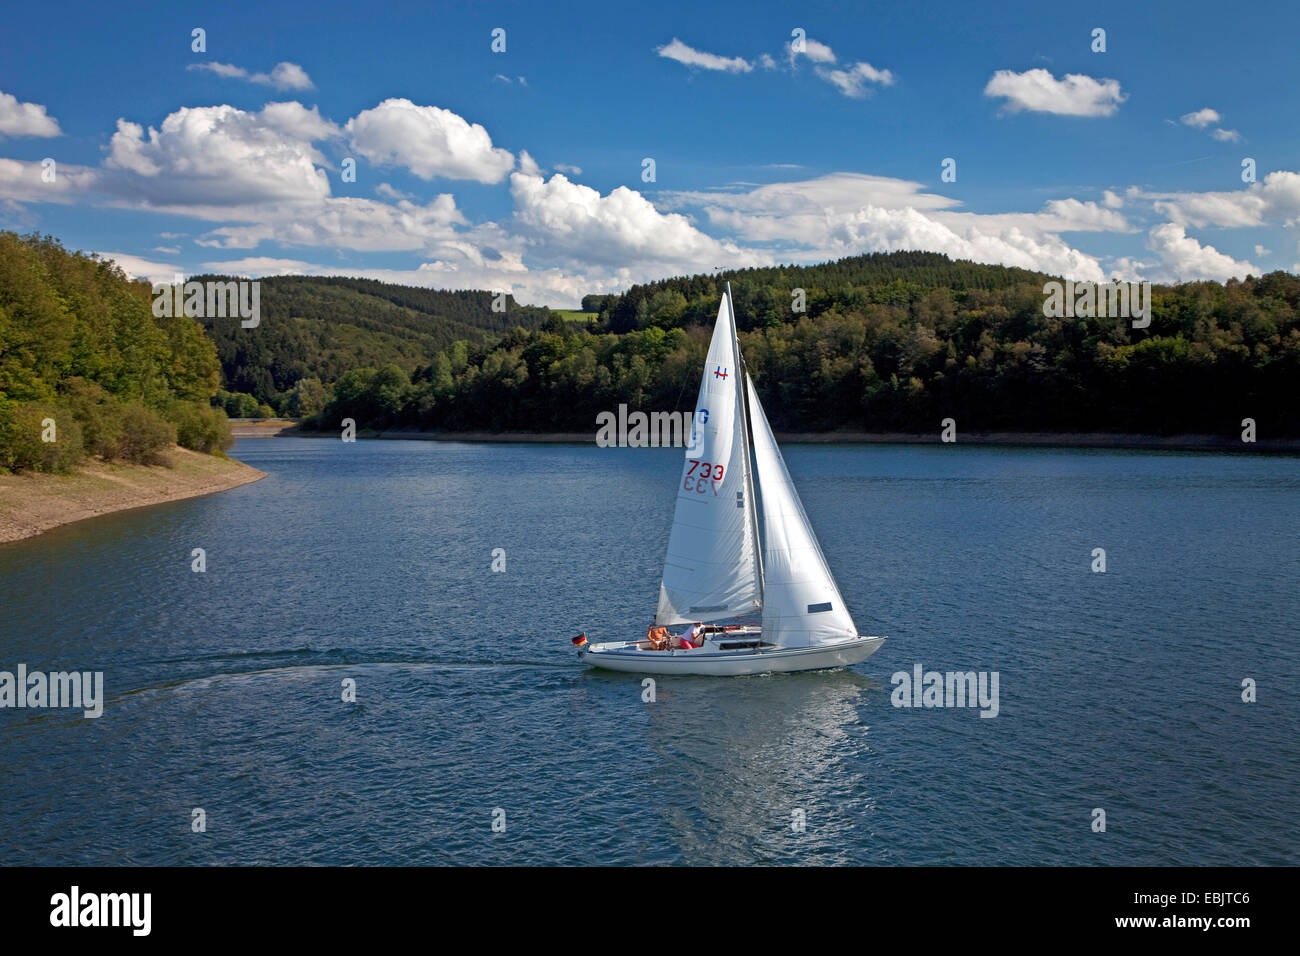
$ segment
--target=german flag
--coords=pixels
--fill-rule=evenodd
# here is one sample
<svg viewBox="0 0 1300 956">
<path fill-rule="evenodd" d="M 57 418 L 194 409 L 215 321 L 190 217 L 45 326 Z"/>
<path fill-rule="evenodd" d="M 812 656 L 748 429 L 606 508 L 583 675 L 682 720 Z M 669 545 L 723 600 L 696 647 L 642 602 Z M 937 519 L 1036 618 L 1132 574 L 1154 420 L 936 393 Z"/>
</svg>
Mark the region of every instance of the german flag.
<svg viewBox="0 0 1300 956">
<path fill-rule="evenodd" d="M 580 647 L 588 643 L 585 631 L 572 639 L 572 644 L 576 647 Z"/>
</svg>

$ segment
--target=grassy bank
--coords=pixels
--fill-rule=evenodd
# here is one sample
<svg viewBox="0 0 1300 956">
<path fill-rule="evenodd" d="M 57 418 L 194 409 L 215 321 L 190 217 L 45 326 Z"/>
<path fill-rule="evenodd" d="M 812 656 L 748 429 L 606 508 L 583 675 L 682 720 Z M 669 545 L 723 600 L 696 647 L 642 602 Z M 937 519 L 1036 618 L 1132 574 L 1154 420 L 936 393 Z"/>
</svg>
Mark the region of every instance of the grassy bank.
<svg viewBox="0 0 1300 956">
<path fill-rule="evenodd" d="M 0 475 L 0 542 L 17 541 L 67 523 L 119 511 L 204 495 L 231 488 L 263 478 L 265 474 L 236 460 L 173 447 L 168 454 L 172 467 L 123 464 L 92 461 L 68 475 L 32 473 Z"/>
</svg>

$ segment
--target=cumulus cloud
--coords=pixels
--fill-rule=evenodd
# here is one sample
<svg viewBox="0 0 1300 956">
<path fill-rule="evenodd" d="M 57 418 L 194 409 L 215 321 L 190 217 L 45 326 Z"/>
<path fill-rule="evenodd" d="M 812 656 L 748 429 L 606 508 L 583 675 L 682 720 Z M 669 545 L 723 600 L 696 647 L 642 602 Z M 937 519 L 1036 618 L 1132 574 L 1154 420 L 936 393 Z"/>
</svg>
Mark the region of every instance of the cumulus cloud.
<svg viewBox="0 0 1300 956">
<path fill-rule="evenodd" d="M 363 111 L 347 123 L 345 128 L 356 151 L 373 163 L 404 166 L 421 179 L 447 178 L 492 183 L 501 182 L 513 168 L 515 161 L 510 151 L 494 147 L 487 131 L 480 125 L 470 123 L 452 111 L 433 106 L 418 106 L 405 98 L 390 98 L 371 109 Z"/>
<path fill-rule="evenodd" d="M 596 189 L 573 183 L 560 173 L 548 179 L 517 172 L 511 176 L 511 192 L 515 205 L 515 222 L 538 253 L 560 262 L 591 263 L 620 266 L 630 262 L 644 266 L 695 271 L 720 266 L 756 265 L 770 260 L 767 255 L 741 249 L 736 243 L 717 240 L 696 229 L 684 215 L 660 212 L 641 194 L 626 187 L 618 187 L 603 197 Z"/>
<path fill-rule="evenodd" d="M 1223 117 L 1216 110 L 1207 107 L 1181 116 L 1179 122 L 1187 126 L 1205 131 L 1215 140 L 1221 142 L 1237 142 L 1242 138 L 1237 130 L 1230 129 L 1216 128 L 1221 122 Z"/>
<path fill-rule="evenodd" d="M 687 66 L 709 70 L 737 73 L 750 72 L 753 68 L 753 64 L 742 57 L 726 57 L 694 49 L 675 37 L 672 41 L 655 49 L 659 56 L 674 60 Z"/>
<path fill-rule="evenodd" d="M 123 196 L 157 207 L 184 205 L 222 207 L 281 201 L 318 201 L 329 194 L 328 177 L 314 165 L 320 157 L 309 138 L 329 128 L 314 109 L 310 112 L 295 104 L 272 104 L 259 113 L 247 112 L 228 105 L 179 109 L 166 117 L 160 127 L 146 130 L 139 124 L 120 118 L 104 166 L 118 174 L 113 185 Z"/>
<path fill-rule="evenodd" d="M 1058 79 L 1045 69 L 1038 68 L 1019 73 L 1008 70 L 996 71 L 983 92 L 986 96 L 1005 99 L 1004 108 L 1011 112 L 1030 111 L 1072 116 L 1099 117 L 1112 116 L 1128 96 L 1121 91 L 1119 80 L 1097 79 L 1081 74 L 1068 74 L 1062 79 Z"/>
<path fill-rule="evenodd" d="M 1271 221 L 1290 226 L 1300 224 L 1300 173 L 1279 170 L 1270 173 L 1262 180 L 1239 190 L 1196 193 L 1138 193 L 1141 197 L 1152 201 L 1155 210 L 1175 222 L 1200 227 L 1209 226 L 1232 227 L 1259 226 Z"/>
<path fill-rule="evenodd" d="M 747 243 L 773 243 L 778 260 L 812 262 L 875 251 L 929 250 L 979 262 L 1006 264 L 1095 282 L 1104 275 L 1097 259 L 1069 246 L 1056 234 L 1063 231 L 1128 231 L 1132 229 L 1122 216 L 1095 203 L 1068 199 L 1049 201 L 1041 212 L 985 215 L 959 211 L 957 199 L 926 192 L 919 183 L 876 176 L 840 173 L 801 182 L 769 184 L 741 193 L 670 192 L 663 198 L 674 207 L 700 207 L 711 223 Z"/>
<path fill-rule="evenodd" d="M 1174 223 L 1166 223 L 1153 228 L 1149 233 L 1147 246 L 1159 256 L 1163 268 L 1156 281 L 1224 280 L 1235 277 L 1242 278 L 1250 274 L 1260 275 L 1262 271 L 1248 261 L 1239 261 L 1187 235 L 1184 226 Z"/>
<path fill-rule="evenodd" d="M 314 89 L 314 84 L 300 65 L 285 61 L 279 63 L 268 73 L 255 73 L 234 65 L 217 62 L 208 62 L 192 64 L 186 68 L 190 70 L 207 71 L 224 78 L 236 78 L 263 85 L 269 86 L 282 91 L 302 91 Z"/>
<path fill-rule="evenodd" d="M 524 174 L 535 176 L 541 174 L 541 167 L 526 150 L 521 150 L 518 159 L 519 170 Z"/>
<path fill-rule="evenodd" d="M 1182 124 L 1196 128 L 1203 129 L 1212 124 L 1218 124 L 1221 120 L 1220 114 L 1212 108 L 1203 108 L 1203 109 L 1185 114 L 1179 119 Z"/>
<path fill-rule="evenodd" d="M 57 121 L 47 114 L 45 106 L 38 104 L 20 101 L 12 95 L 0 91 L 0 136 L 49 138 L 61 135 L 61 131 Z"/>
</svg>

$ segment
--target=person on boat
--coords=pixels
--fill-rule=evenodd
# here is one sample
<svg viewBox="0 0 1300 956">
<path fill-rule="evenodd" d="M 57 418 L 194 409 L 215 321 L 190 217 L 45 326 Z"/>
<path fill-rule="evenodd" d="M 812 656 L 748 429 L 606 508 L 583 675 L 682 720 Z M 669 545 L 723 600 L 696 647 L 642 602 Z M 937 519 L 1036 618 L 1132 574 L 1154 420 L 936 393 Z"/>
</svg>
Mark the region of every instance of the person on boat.
<svg viewBox="0 0 1300 956">
<path fill-rule="evenodd" d="M 691 649 L 699 647 L 703 642 L 702 634 L 703 626 L 701 622 L 696 622 L 689 627 L 682 637 L 682 644 L 684 648 Z"/>
<path fill-rule="evenodd" d="M 647 639 L 650 650 L 664 650 L 669 636 L 665 627 L 656 626 L 653 621 L 647 629 Z"/>
</svg>

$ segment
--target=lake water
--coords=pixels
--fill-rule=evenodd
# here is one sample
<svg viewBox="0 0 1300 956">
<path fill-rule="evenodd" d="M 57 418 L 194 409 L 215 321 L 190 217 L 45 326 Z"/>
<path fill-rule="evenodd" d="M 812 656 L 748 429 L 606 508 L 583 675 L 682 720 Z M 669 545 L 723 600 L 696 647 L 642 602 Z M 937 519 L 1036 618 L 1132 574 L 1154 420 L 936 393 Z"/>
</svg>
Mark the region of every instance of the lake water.
<svg viewBox="0 0 1300 956">
<path fill-rule="evenodd" d="M 1295 814 L 1300 761 L 1300 458 L 1245 455 L 916 446 L 788 446 L 786 460 L 860 631 L 889 638 L 876 655 L 850 670 L 752 678 L 659 678 L 655 702 L 643 702 L 640 677 L 581 668 L 568 638 L 584 628 L 594 640 L 640 636 L 654 611 L 681 452 L 568 446 L 278 439 L 242 441 L 232 452 L 269 477 L 219 495 L 91 520 L 0 549 L 0 670 L 103 670 L 107 703 L 99 720 L 68 711 L 0 710 L 0 864 L 777 863 L 852 864 L 1300 864 Z M 892 673 L 928 669 L 998 672 L 1000 710 L 892 707 Z M 191 549 L 206 549 L 206 573 L 191 571 Z M 1105 548 L 1107 573 L 1092 573 L 1093 548 Z M 1242 679 L 1257 681 L 1257 703 L 1242 702 Z M 193 809 L 204 809 L 207 832 L 191 832 Z M 1092 832 L 1094 807 L 1106 811 L 1106 832 Z M 357 703 L 340 699 L 347 678 L 356 681 Z M 506 571 L 490 570 L 496 548 L 505 549 Z"/>
</svg>

